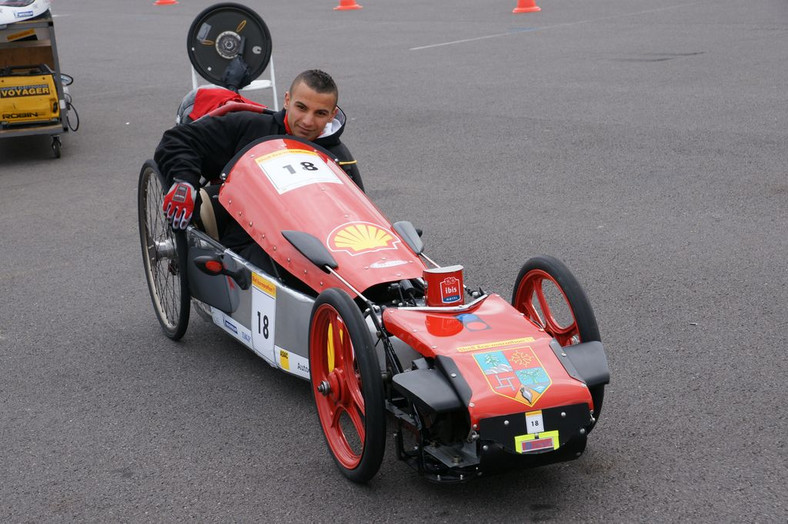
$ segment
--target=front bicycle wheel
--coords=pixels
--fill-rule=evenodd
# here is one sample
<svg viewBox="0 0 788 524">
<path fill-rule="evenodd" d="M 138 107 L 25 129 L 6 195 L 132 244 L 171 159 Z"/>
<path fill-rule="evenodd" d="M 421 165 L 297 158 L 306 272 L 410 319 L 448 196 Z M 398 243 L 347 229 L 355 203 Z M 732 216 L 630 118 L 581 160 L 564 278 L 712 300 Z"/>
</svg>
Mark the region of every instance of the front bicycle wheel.
<svg viewBox="0 0 788 524">
<path fill-rule="evenodd" d="M 538 256 L 528 260 L 521 269 L 515 283 L 512 299 L 512 305 L 536 325 L 542 328 L 565 348 L 582 342 L 601 341 L 600 333 L 592 307 L 582 287 L 566 265 L 556 258 L 548 256 Z M 592 398 L 595 419 L 599 419 L 604 398 L 604 384 L 588 388 Z"/>
<path fill-rule="evenodd" d="M 155 313 L 166 336 L 176 341 L 184 335 L 188 325 L 190 310 L 190 295 L 185 267 L 187 245 L 184 231 L 174 232 L 167 221 L 162 208 L 165 191 L 163 178 L 152 160 L 147 160 L 141 169 L 138 190 L 138 212 L 140 237 L 145 274 Z"/>
<path fill-rule="evenodd" d="M 378 472 L 384 455 L 386 426 L 383 387 L 379 362 L 366 324 L 358 307 L 344 291 L 332 288 L 321 293 L 314 304 L 311 317 L 309 347 L 310 375 L 314 399 L 325 438 L 333 458 L 342 473 L 353 482 L 366 483 Z"/>
</svg>

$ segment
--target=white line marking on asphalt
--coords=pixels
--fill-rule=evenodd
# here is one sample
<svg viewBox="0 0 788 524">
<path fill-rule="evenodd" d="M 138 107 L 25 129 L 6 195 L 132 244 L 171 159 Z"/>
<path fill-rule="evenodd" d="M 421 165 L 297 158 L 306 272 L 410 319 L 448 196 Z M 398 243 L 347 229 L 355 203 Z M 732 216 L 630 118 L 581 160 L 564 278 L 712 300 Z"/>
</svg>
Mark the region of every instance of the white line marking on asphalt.
<svg viewBox="0 0 788 524">
<path fill-rule="evenodd" d="M 600 18 L 570 22 L 540 27 L 515 29 L 504 33 L 500 33 L 472 38 L 440 43 L 415 47 L 408 49 L 411 51 L 416 51 L 471 42 L 502 37 L 525 32 L 541 31 L 543 30 L 578 25 L 588 23 L 604 21 L 623 17 L 634 16 L 685 7 L 697 4 L 708 3 L 706 2 L 693 2 L 672 6 L 668 6 L 654 9 Z"/>
</svg>

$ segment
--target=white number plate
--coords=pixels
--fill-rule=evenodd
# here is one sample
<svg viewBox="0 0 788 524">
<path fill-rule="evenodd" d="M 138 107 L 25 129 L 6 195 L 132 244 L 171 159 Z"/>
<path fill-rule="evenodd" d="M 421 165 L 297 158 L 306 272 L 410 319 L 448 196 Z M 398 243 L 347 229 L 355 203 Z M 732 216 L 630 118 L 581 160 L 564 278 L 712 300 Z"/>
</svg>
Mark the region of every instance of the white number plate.
<svg viewBox="0 0 788 524">
<path fill-rule="evenodd" d="M 298 152 L 288 151 L 277 152 L 264 156 L 256 161 L 269 180 L 280 194 L 311 184 L 322 183 L 341 183 L 338 177 L 326 163 L 315 153 L 303 150 Z"/>
<path fill-rule="evenodd" d="M 276 312 L 276 285 L 258 274 L 253 273 L 252 300 L 252 315 L 251 324 L 252 344 L 253 350 L 272 364 L 275 360 L 274 336 Z"/>
<path fill-rule="evenodd" d="M 541 433 L 545 431 L 543 420 L 542 411 L 526 412 L 526 418 L 527 434 L 534 434 Z"/>
</svg>

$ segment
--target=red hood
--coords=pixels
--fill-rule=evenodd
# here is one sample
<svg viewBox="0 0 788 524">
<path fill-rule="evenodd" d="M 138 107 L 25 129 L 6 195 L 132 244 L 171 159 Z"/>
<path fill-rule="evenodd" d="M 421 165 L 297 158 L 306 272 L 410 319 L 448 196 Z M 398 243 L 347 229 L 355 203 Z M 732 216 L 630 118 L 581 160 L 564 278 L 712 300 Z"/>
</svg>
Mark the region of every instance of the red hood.
<svg viewBox="0 0 788 524">
<path fill-rule="evenodd" d="M 465 398 L 473 425 L 481 419 L 578 403 L 584 400 L 591 406 L 591 397 L 585 384 L 569 376 L 550 346 L 552 338 L 534 325 L 498 295 L 491 295 L 478 305 L 462 313 L 440 313 L 394 308 L 384 310 L 383 317 L 385 329 L 427 357 L 448 357 L 453 361 L 471 392 L 470 399 Z"/>
<path fill-rule="evenodd" d="M 281 231 L 294 230 L 311 234 L 324 244 L 338 263 L 337 272 L 360 292 L 376 284 L 421 277 L 424 267 L 421 259 L 410 250 L 393 230 L 388 220 L 332 159 L 312 144 L 293 138 L 273 138 L 259 142 L 239 155 L 226 170 L 228 176 L 220 192 L 219 201 L 263 249 L 282 266 L 318 292 L 330 287 L 340 287 L 355 295 L 334 277 L 319 270 L 293 247 L 282 235 Z"/>
</svg>

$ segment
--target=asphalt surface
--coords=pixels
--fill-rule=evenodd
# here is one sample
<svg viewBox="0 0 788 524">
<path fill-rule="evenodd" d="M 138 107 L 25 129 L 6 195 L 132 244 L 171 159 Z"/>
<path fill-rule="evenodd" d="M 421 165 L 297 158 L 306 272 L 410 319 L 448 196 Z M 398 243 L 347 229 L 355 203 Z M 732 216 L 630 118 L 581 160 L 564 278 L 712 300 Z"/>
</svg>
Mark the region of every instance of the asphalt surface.
<svg viewBox="0 0 788 524">
<path fill-rule="evenodd" d="M 0 139 L 0 522 L 168 522 L 172 521 L 381 522 L 611 521 L 786 522 L 786 369 L 788 222 L 788 4 L 783 0 L 666 0 L 542 0 L 540 13 L 512 15 L 516 1 L 362 0 L 363 10 L 337 12 L 330 1 L 247 2 L 266 20 L 273 36 L 277 83 L 282 94 L 297 71 L 318 66 L 333 74 L 341 87 L 340 104 L 351 118 L 343 138 L 357 157 L 370 196 L 392 220 L 408 219 L 423 229 L 428 254 L 442 264 L 463 263 L 467 283 L 509 296 L 518 269 L 530 255 L 551 254 L 564 260 L 582 283 L 596 311 L 612 372 L 602 417 L 579 461 L 448 486 L 430 485 L 397 460 L 390 443 L 381 471 L 368 486 L 354 486 L 340 475 L 326 449 L 306 382 L 279 373 L 210 324 L 195 317 L 180 344 L 165 339 L 154 316 L 142 271 L 136 217 L 136 178 L 191 84 L 184 37 L 194 16 L 213 2 L 201 0 L 160 7 L 149 1 L 55 0 L 54 13 L 62 70 L 76 78 L 71 90 L 81 124 L 78 132 L 63 135 L 63 158 L 54 160 L 46 137 Z M 271 104 L 267 91 L 253 97 Z"/>
</svg>

